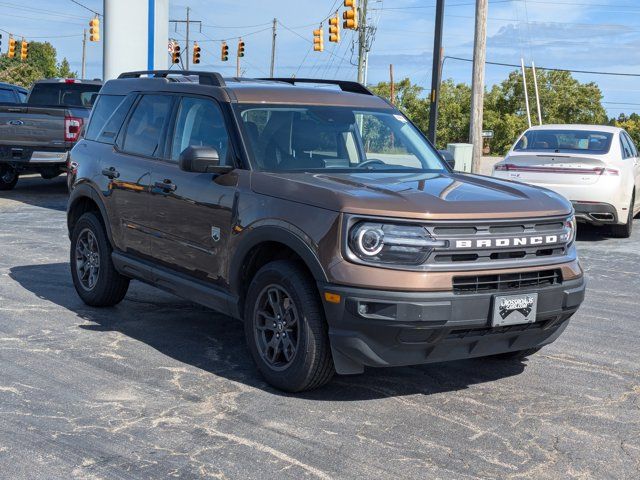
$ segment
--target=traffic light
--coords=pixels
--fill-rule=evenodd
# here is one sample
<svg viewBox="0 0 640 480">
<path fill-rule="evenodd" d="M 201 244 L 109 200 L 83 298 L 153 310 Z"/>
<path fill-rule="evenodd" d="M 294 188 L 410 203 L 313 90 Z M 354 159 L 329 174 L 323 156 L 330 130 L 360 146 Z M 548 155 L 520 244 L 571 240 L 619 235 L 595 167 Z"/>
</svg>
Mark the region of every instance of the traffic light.
<svg viewBox="0 0 640 480">
<path fill-rule="evenodd" d="M 196 43 L 198 42 L 194 42 L 193 50 L 192 63 L 194 64 L 198 64 L 200 63 L 201 51 L 201 47 Z"/>
<path fill-rule="evenodd" d="M 228 61 L 229 55 L 229 48 L 226 42 L 222 42 L 221 51 L 221 60 L 225 62 Z"/>
<path fill-rule="evenodd" d="M 245 44 L 243 40 L 241 39 L 239 39 L 237 50 L 237 56 L 240 57 L 244 57 L 245 53 Z"/>
<path fill-rule="evenodd" d="M 343 24 L 343 28 L 348 29 L 357 30 L 358 26 L 358 20 L 356 0 L 344 0 L 344 6 L 348 8 L 347 10 L 343 12 L 343 17 L 344 21 Z"/>
<path fill-rule="evenodd" d="M 26 40 L 22 39 L 21 44 L 21 60 L 24 61 L 27 59 L 28 55 L 28 44 Z"/>
<path fill-rule="evenodd" d="M 339 18 L 337 14 L 329 19 L 329 42 L 340 43 L 340 33 Z"/>
<path fill-rule="evenodd" d="M 100 39 L 100 21 L 98 17 L 94 17 L 96 18 L 91 19 L 89 23 L 90 29 L 89 31 L 90 35 L 90 41 L 93 42 L 98 42 Z"/>
<path fill-rule="evenodd" d="M 317 51 L 322 52 L 324 49 L 324 43 L 323 39 L 324 33 L 322 26 L 320 28 L 313 31 L 314 38 L 313 41 L 314 47 L 314 51 Z"/>
<path fill-rule="evenodd" d="M 10 58 L 15 58 L 16 42 L 16 41 L 11 35 L 9 39 L 8 56 Z"/>
<path fill-rule="evenodd" d="M 172 57 L 172 64 L 176 64 L 180 63 L 180 46 L 176 41 L 173 45 L 173 49 L 171 53 Z"/>
</svg>

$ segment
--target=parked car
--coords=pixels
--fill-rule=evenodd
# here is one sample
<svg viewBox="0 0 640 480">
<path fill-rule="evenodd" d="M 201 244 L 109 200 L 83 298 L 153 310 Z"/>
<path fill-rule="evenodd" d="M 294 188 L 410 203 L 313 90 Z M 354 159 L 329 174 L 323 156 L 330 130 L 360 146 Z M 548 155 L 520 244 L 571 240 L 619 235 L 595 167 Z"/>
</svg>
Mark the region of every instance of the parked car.
<svg viewBox="0 0 640 480">
<path fill-rule="evenodd" d="M 20 174 L 38 173 L 45 179 L 54 178 L 67 170 L 67 160 L 69 151 L 80 137 L 84 125 L 103 82 L 72 79 L 47 79 L 35 83 L 31 89 L 25 103 L 14 105 L 0 104 L 0 190 L 11 190 L 16 184 Z"/>
<path fill-rule="evenodd" d="M 224 79 L 217 73 L 189 72 L 175 78 L 176 71 L 132 72 L 104 84 L 84 137 L 70 152 L 76 167 L 67 212 L 72 280 L 84 303 L 98 307 L 115 305 L 125 297 L 131 278 L 142 281 L 243 320 L 248 348 L 260 372 L 270 384 L 290 392 L 320 387 L 335 374 L 356 374 L 369 367 L 417 364 L 474 357 L 524 358 L 557 339 L 583 300 L 585 283 L 574 245 L 575 225 L 570 202 L 548 190 L 452 171 L 416 127 L 394 107 L 356 82 L 291 79 Z"/>
<path fill-rule="evenodd" d="M 504 160 L 494 166 L 493 177 L 519 181 L 547 188 L 559 193 L 572 202 L 577 220 L 599 226 L 608 225 L 614 236 L 626 238 L 631 235 L 634 217 L 640 210 L 640 159 L 636 146 L 626 131 L 616 127 L 588 125 L 547 125 L 529 128 L 516 142 Z"/>
<path fill-rule="evenodd" d="M 28 90 L 20 86 L 11 84 L 5 83 L 0 82 L 0 105 L 5 104 L 11 104 L 24 103 L 26 100 L 28 94 Z"/>
</svg>

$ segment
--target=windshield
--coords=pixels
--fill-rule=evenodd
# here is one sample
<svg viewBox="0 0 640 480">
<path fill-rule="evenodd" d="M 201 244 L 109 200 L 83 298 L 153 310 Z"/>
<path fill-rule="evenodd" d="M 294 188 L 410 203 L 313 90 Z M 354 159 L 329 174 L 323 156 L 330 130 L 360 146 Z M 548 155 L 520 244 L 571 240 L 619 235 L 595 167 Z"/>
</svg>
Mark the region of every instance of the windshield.
<svg viewBox="0 0 640 480">
<path fill-rule="evenodd" d="M 435 171 L 439 172 L 446 169 L 435 150 L 431 147 L 418 130 L 410 124 L 406 118 L 399 113 L 387 110 L 357 110 L 347 107 L 321 106 L 292 106 L 240 105 L 239 114 L 252 153 L 254 166 L 261 171 L 316 171 L 320 170 L 347 171 L 360 170 L 377 171 Z"/>
<path fill-rule="evenodd" d="M 569 152 L 588 152 L 594 154 L 603 154 L 608 152 L 611 145 L 613 134 L 611 133 L 585 130 L 548 130 L 531 130 L 526 132 L 518 142 L 514 148 L 515 151 L 547 151 L 560 152 L 564 151 Z"/>
</svg>

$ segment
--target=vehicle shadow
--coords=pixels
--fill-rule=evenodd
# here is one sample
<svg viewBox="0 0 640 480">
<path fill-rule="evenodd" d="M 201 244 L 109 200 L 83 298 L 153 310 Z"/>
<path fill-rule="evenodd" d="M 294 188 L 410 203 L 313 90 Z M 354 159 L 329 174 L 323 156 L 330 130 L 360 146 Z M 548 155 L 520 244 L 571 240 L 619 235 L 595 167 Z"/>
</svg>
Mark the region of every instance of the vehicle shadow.
<svg viewBox="0 0 640 480">
<path fill-rule="evenodd" d="M 43 179 L 38 175 L 28 175 L 30 176 L 21 177 L 13 190 L 0 192 L 0 199 L 8 199 L 13 200 L 30 205 L 60 211 L 65 211 L 67 206 L 68 194 L 65 174 L 53 179 L 47 180 Z"/>
<path fill-rule="evenodd" d="M 120 305 L 112 308 L 94 308 L 84 305 L 73 288 L 67 262 L 12 267 L 9 274 L 13 280 L 42 299 L 64 307 L 89 323 L 83 323 L 77 327 L 90 332 L 115 331 L 141 342 L 178 361 L 228 379 L 277 395 L 290 396 L 272 388 L 265 383 L 253 364 L 246 349 L 243 328 L 240 322 L 138 282 L 132 282 L 128 295 Z M 352 401 L 420 394 L 429 395 L 437 393 L 462 390 L 474 385 L 509 377 L 523 372 L 527 362 L 478 359 L 411 367 L 402 367 L 383 369 L 367 369 L 362 376 L 336 376 L 331 383 L 320 389 L 294 396 L 321 401 Z"/>
</svg>

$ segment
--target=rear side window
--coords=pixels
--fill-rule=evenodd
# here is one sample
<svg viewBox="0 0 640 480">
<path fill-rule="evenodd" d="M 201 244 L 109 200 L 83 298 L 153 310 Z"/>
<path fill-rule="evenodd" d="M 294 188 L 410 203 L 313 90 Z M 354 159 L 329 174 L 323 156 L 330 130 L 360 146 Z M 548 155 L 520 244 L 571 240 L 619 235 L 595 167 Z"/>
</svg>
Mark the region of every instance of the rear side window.
<svg viewBox="0 0 640 480">
<path fill-rule="evenodd" d="M 158 156 L 164 140 L 164 136 L 167 120 L 170 115 L 174 97 L 167 95 L 144 95 L 139 101 L 129 119 L 124 136 L 123 151 L 133 154 L 145 156 Z"/>
<path fill-rule="evenodd" d="M 628 139 L 624 133 L 621 133 L 620 136 L 622 155 L 623 159 L 627 159 L 632 157 L 633 155 L 633 150 L 630 143 Z"/>
<path fill-rule="evenodd" d="M 631 153 L 633 157 L 637 157 L 638 156 L 638 152 L 636 146 L 630 136 L 625 132 L 623 134 L 627 141 L 631 149 Z"/>
<path fill-rule="evenodd" d="M 27 101 L 28 105 L 53 106 L 80 107 L 91 108 L 96 100 L 101 85 L 74 83 L 58 82 L 56 83 L 39 83 L 34 85 Z"/>
<path fill-rule="evenodd" d="M 135 98 L 135 95 L 126 96 L 106 95 L 100 95 L 93 109 L 91 117 L 85 137 L 86 139 L 106 143 L 113 144 L 123 122 Z"/>
</svg>

